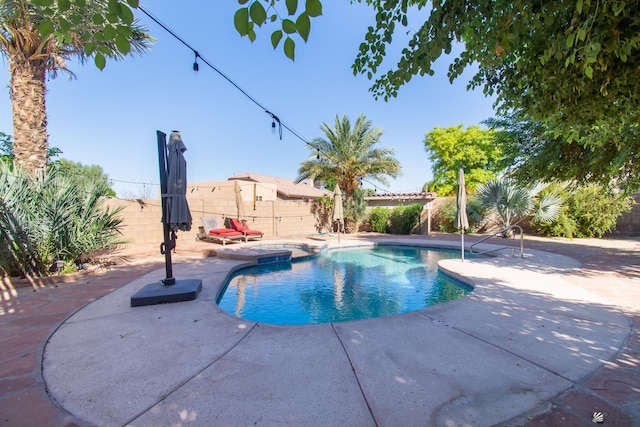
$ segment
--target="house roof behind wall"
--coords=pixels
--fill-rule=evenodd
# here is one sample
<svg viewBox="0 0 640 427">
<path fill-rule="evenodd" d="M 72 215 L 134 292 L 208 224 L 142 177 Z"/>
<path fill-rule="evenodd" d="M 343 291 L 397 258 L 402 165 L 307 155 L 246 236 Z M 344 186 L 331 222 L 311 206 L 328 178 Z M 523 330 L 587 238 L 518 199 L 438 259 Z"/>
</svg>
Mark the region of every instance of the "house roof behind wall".
<svg viewBox="0 0 640 427">
<path fill-rule="evenodd" d="M 314 187 L 312 183 L 306 180 L 299 182 L 284 178 L 258 174 L 254 173 L 243 173 L 228 178 L 228 180 L 237 180 L 275 184 L 276 186 L 278 195 L 283 198 L 306 199 L 314 199 L 329 194 L 333 194 L 329 191 Z"/>
<path fill-rule="evenodd" d="M 430 201 L 436 198 L 438 194 L 431 192 L 411 192 L 407 193 L 376 193 L 365 196 L 365 200 L 371 201 L 376 200 L 405 200 L 409 201 L 414 200 L 423 200 Z"/>
</svg>

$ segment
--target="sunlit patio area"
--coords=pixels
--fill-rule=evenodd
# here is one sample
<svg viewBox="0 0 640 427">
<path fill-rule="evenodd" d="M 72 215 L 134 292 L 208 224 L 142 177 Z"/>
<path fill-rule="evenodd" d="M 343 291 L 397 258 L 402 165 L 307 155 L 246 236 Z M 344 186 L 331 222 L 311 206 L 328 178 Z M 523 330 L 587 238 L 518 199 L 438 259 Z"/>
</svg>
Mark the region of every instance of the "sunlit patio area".
<svg viewBox="0 0 640 427">
<path fill-rule="evenodd" d="M 514 257 L 507 251 L 495 258 L 441 260 L 439 269 L 474 286 L 473 292 L 459 300 L 400 315 L 349 322 L 303 326 L 279 326 L 247 321 L 225 313 L 214 303 L 230 272 L 250 263 L 251 243 L 226 247 L 199 242 L 182 242 L 174 256 L 174 277 L 202 279 L 203 290 L 195 301 L 130 308 L 130 297 L 144 285 L 164 278 L 163 257 L 143 248 L 129 248 L 122 255 L 128 259 L 106 269 L 47 283 L 16 287 L 5 281 L 0 312 L 2 390 L 0 408 L 5 425 L 97 425 L 101 426 L 216 425 L 329 425 L 374 426 L 593 425 L 594 413 L 602 412 L 606 425 L 634 425 L 640 418 L 640 289 L 640 240 L 578 240 L 527 238 L 524 258 Z M 395 236 L 368 234 L 302 239 L 265 241 L 269 243 L 307 244 L 330 248 L 385 243 L 404 243 L 459 249 L 459 236 L 439 233 L 431 236 Z M 468 245 L 478 239 L 467 235 Z"/>
</svg>

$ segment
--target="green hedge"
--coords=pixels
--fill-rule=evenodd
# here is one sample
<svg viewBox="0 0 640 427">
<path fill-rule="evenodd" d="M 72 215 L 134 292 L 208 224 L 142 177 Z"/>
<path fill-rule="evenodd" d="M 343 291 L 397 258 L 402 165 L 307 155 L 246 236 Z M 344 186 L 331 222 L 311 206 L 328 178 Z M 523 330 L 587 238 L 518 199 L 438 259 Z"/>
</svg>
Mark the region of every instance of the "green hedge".
<svg viewBox="0 0 640 427">
<path fill-rule="evenodd" d="M 420 217 L 423 207 L 422 205 L 415 203 L 407 206 L 401 205 L 393 209 L 390 215 L 390 231 L 395 234 L 410 234 L 413 229 L 419 224 Z"/>
<path fill-rule="evenodd" d="M 387 233 L 389 229 L 389 220 L 391 212 L 388 208 L 380 207 L 374 207 L 368 215 L 367 222 L 372 231 L 380 233 Z"/>
</svg>

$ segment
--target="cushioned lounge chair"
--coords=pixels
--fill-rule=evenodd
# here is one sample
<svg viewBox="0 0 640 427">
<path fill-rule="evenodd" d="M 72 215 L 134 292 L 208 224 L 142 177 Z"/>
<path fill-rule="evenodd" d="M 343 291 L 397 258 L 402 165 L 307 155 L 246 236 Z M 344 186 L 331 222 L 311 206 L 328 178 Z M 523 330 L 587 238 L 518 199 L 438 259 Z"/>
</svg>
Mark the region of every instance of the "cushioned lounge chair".
<svg viewBox="0 0 640 427">
<path fill-rule="evenodd" d="M 237 231 L 242 233 L 244 236 L 246 242 L 250 239 L 262 239 L 264 233 L 260 231 L 251 229 L 246 225 L 237 220 L 238 219 L 228 218 L 232 228 Z"/>
<path fill-rule="evenodd" d="M 220 227 L 216 217 L 202 217 L 201 219 L 203 226 L 201 227 L 197 236 L 197 240 L 202 241 L 206 241 L 218 243 L 225 245 L 229 242 L 245 240 L 245 236 L 243 233 L 233 229 Z"/>
</svg>

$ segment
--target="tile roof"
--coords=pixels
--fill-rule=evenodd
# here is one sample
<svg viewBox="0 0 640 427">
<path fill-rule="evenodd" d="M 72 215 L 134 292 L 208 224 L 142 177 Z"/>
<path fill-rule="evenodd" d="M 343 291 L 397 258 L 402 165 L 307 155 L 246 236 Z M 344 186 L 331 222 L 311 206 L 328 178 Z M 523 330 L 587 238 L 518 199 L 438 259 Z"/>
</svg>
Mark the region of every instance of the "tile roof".
<svg viewBox="0 0 640 427">
<path fill-rule="evenodd" d="M 306 180 L 299 182 L 284 178 L 258 174 L 254 173 L 244 173 L 242 174 L 238 174 L 228 178 L 228 180 L 239 180 L 275 184 L 279 195 L 286 198 L 317 198 L 327 194 L 332 194 L 332 192 L 314 187 L 313 184 Z"/>
<path fill-rule="evenodd" d="M 431 200 L 436 198 L 438 194 L 431 192 L 410 192 L 408 193 L 376 193 L 365 196 L 365 200 L 396 200 L 394 199 L 403 200 Z"/>
</svg>

